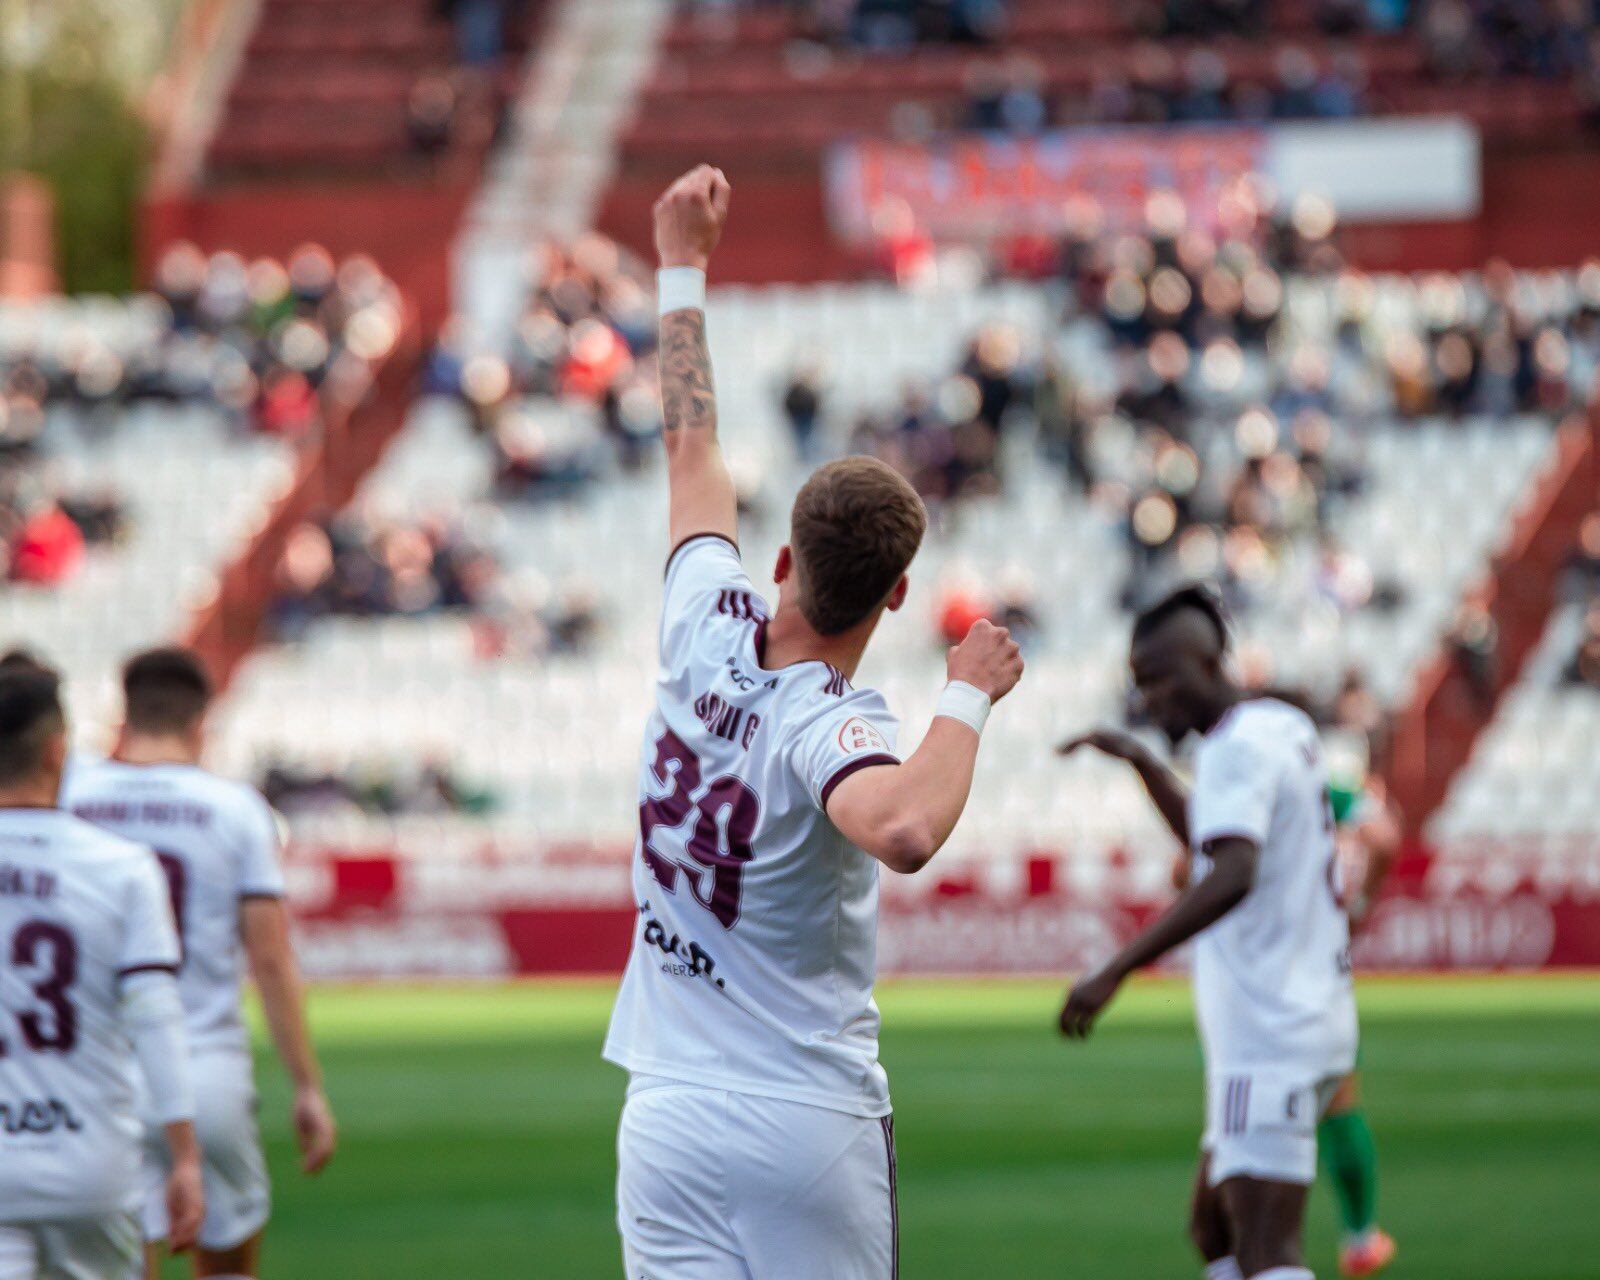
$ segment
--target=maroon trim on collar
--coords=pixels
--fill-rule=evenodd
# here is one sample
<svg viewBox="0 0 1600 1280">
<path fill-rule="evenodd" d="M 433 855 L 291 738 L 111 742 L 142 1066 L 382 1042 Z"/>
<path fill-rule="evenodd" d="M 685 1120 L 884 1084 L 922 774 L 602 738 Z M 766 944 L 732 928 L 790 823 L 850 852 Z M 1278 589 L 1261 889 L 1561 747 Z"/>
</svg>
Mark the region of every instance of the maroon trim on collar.
<svg viewBox="0 0 1600 1280">
<path fill-rule="evenodd" d="M 673 547 L 665 563 L 663 577 L 668 576 L 675 561 L 680 553 L 694 542 L 708 538 L 720 540 L 732 547 L 736 555 L 740 554 L 738 543 L 733 539 L 724 534 L 713 532 L 702 532 L 689 535 L 683 539 Z"/>
<path fill-rule="evenodd" d="M 870 755 L 860 756 L 847 761 L 836 770 L 824 785 L 821 791 L 821 806 L 825 810 L 830 797 L 839 784 L 854 773 L 867 768 L 888 765 L 898 765 L 902 762 L 892 754 L 884 753 L 875 753 Z"/>
</svg>

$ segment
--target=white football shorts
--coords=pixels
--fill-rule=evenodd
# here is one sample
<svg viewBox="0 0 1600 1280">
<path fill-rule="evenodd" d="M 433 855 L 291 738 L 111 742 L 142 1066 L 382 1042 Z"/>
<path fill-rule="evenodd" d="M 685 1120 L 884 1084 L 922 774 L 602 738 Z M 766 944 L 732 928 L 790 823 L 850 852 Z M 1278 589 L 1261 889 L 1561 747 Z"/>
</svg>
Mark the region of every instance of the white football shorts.
<svg viewBox="0 0 1600 1280">
<path fill-rule="evenodd" d="M 250 1056 L 233 1049 L 201 1050 L 192 1055 L 191 1067 L 196 1103 L 196 1131 L 202 1154 L 202 1171 L 205 1211 L 198 1239 L 201 1248 L 218 1251 L 232 1249 L 262 1230 L 270 1212 L 270 1186 L 256 1119 L 257 1102 Z M 143 1227 L 146 1240 L 163 1241 L 169 1232 L 164 1190 L 169 1166 L 164 1136 L 158 1128 L 147 1131 L 143 1168 L 144 1190 Z"/>
<path fill-rule="evenodd" d="M 1210 1158 L 1208 1179 L 1212 1187 L 1237 1176 L 1305 1185 L 1315 1182 L 1317 1167 L 1317 1127 L 1344 1073 L 1307 1072 L 1290 1069 L 1252 1067 L 1207 1071 L 1207 1122 L 1201 1145 Z"/>
<path fill-rule="evenodd" d="M 143 1273 L 143 1249 L 136 1217 L 130 1212 L 78 1219 L 67 1219 L 18 1224 L 0 1224 L 0 1280 L 139 1280 Z"/>
<path fill-rule="evenodd" d="M 805 1104 L 638 1076 L 631 1083 L 619 1130 L 618 1216 L 627 1280 L 897 1280 L 898 1230 L 892 1117 L 866 1118 Z"/>
</svg>

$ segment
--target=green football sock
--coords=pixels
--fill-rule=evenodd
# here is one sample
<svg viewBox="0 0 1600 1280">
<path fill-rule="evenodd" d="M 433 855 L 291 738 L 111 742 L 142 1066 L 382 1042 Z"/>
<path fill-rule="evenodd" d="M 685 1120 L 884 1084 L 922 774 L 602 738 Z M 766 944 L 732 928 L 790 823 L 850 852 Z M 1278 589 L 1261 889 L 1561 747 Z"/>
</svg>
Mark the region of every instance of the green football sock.
<svg viewBox="0 0 1600 1280">
<path fill-rule="evenodd" d="M 1319 1146 L 1324 1164 L 1334 1188 L 1345 1230 L 1350 1235 L 1360 1235 L 1376 1224 L 1377 1156 L 1372 1132 L 1361 1109 L 1326 1117 L 1318 1129 Z"/>
</svg>

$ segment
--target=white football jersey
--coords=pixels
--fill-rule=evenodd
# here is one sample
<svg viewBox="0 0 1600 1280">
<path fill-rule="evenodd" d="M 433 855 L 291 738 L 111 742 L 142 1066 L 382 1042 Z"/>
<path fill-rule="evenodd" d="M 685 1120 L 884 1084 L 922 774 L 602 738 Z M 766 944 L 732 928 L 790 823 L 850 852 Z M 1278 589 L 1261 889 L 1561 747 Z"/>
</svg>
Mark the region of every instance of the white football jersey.
<svg viewBox="0 0 1600 1280">
<path fill-rule="evenodd" d="M 632 876 L 638 923 L 605 1048 L 605 1058 L 632 1071 L 738 1092 L 777 1097 L 875 1118 L 890 1111 L 886 1076 L 877 1060 L 879 1018 L 874 995 L 879 864 L 847 842 L 825 815 L 826 800 L 840 781 L 860 768 L 893 762 L 897 724 L 879 693 L 853 689 L 839 670 L 813 660 L 770 671 L 761 666 L 767 613 L 730 542 L 704 534 L 683 543 L 667 565 L 656 699 L 641 757 L 640 830 Z"/>
<path fill-rule="evenodd" d="M 1300 710 L 1272 698 L 1237 703 L 1199 744 L 1188 814 L 1197 877 L 1209 871 L 1208 842 L 1235 835 L 1254 841 L 1260 851 L 1254 884 L 1245 900 L 1195 940 L 1193 969 L 1198 1019 L 1210 1069 L 1284 1064 L 1330 1075 L 1351 1069 L 1357 1042 L 1357 1020 L 1350 973 L 1348 921 L 1337 896 L 1335 833 L 1321 746 L 1314 723 Z"/>
<path fill-rule="evenodd" d="M 183 947 L 179 981 L 189 1047 L 196 1052 L 219 1048 L 248 1049 L 248 1036 L 241 1010 L 240 904 L 250 897 L 281 897 L 284 890 L 277 825 L 269 805 L 254 789 L 197 767 L 177 764 L 136 765 L 79 758 L 71 762 L 62 791 L 62 805 L 87 821 L 154 849 L 166 876 Z"/>
<path fill-rule="evenodd" d="M 142 1083 L 132 1045 L 121 1024 L 119 980 L 129 974 L 152 969 L 175 970 L 180 955 L 165 885 L 152 851 L 95 828 L 58 809 L 0 809 L 0 1222 L 32 1222 L 131 1211 L 140 1201 L 139 1160 L 143 1129 L 138 1109 Z"/>
</svg>

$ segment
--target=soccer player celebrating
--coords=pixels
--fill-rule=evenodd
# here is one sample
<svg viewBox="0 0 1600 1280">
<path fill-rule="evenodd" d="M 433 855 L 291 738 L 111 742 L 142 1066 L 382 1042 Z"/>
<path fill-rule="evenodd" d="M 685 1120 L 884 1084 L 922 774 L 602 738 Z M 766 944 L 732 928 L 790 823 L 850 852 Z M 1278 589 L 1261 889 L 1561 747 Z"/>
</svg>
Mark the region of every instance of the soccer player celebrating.
<svg viewBox="0 0 1600 1280">
<path fill-rule="evenodd" d="M 1357 1021 L 1349 968 L 1347 919 L 1335 893 L 1335 848 L 1321 745 L 1311 718 L 1282 700 L 1248 697 L 1227 673 L 1227 624 L 1215 592 L 1197 585 L 1174 592 L 1136 619 L 1131 650 L 1132 677 L 1148 717 L 1175 743 L 1199 733 L 1192 792 L 1137 739 L 1116 729 L 1099 729 L 1067 741 L 1064 754 L 1089 746 L 1133 765 L 1166 823 L 1194 857 L 1191 881 L 1172 907 L 1101 969 L 1079 981 L 1062 1009 L 1060 1027 L 1068 1037 L 1083 1038 L 1127 976 L 1194 937 L 1194 986 L 1206 1066 L 1207 1118 L 1190 1228 L 1211 1280 L 1311 1280 L 1300 1249 L 1307 1190 L 1317 1172 L 1316 1126 L 1333 1092 L 1355 1063 Z"/>
<path fill-rule="evenodd" d="M 203 1210 L 200 1163 L 181 1007 L 174 975 L 180 950 L 158 864 L 151 851 L 93 827 L 56 807 L 67 752 L 65 720 L 55 674 L 29 661 L 7 659 L 0 667 L 0 1279 L 135 1280 L 142 1266 L 137 1213 L 142 1198 L 140 1098 L 154 1119 L 168 1164 L 161 1195 L 174 1249 L 192 1244 Z"/>
<path fill-rule="evenodd" d="M 927 517 L 917 494 L 889 467 L 858 457 L 827 464 L 803 485 L 792 510 L 790 542 L 777 555 L 778 606 L 770 613 L 739 561 L 734 487 L 720 449 L 703 311 L 704 273 L 726 217 L 730 188 L 720 171 L 703 166 L 676 181 L 655 206 L 655 238 L 660 257 L 660 350 L 672 550 L 666 566 L 656 696 L 642 755 L 638 845 L 633 877 L 638 922 L 604 1054 L 631 1073 L 619 1134 L 618 1218 L 629 1280 L 803 1280 L 892 1280 L 898 1267 L 894 1153 L 889 1088 L 877 1055 L 879 1016 L 873 1000 L 878 863 L 905 874 L 922 868 L 949 837 L 965 807 L 985 717 L 1020 678 L 1023 659 L 1005 631 L 980 621 L 948 656 L 948 682 L 927 735 L 903 763 L 895 755 L 896 724 L 879 693 L 852 687 L 851 678 L 884 611 L 900 608 Z"/>
<path fill-rule="evenodd" d="M 333 1154 L 337 1134 L 305 1020 L 301 978 L 289 943 L 275 816 L 257 791 L 200 769 L 204 721 L 213 690 L 195 655 L 180 649 L 156 649 L 131 658 L 123 672 L 124 723 L 112 760 L 74 760 L 66 778 L 62 803 L 91 823 L 156 848 L 183 944 L 178 979 L 191 1052 L 207 1206 L 196 1253 L 197 1274 L 222 1280 L 256 1276 L 262 1231 L 270 1210 L 268 1176 L 256 1125 L 256 1097 L 248 1033 L 241 1012 L 241 959 L 249 966 L 279 1056 L 294 1083 L 293 1123 L 306 1173 L 318 1173 Z M 169 1236 L 170 1224 L 156 1189 L 165 1173 L 163 1153 L 153 1145 L 147 1150 L 144 1235 L 153 1244 Z"/>
</svg>

